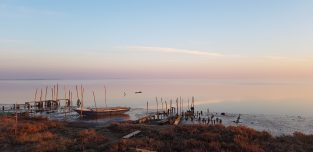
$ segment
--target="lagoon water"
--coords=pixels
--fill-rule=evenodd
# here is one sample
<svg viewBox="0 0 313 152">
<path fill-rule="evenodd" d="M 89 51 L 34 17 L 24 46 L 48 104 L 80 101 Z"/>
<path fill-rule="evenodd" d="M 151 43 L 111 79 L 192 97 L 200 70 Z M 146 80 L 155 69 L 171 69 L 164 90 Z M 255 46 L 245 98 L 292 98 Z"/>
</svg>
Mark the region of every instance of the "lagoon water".
<svg viewBox="0 0 313 152">
<path fill-rule="evenodd" d="M 107 106 L 127 106 L 132 108 L 125 116 L 111 117 L 94 119 L 80 119 L 77 113 L 73 112 L 64 117 L 63 113 L 47 114 L 48 117 L 54 119 L 65 119 L 71 121 L 82 121 L 99 125 L 107 125 L 113 122 L 117 122 L 131 119 L 132 120 L 138 119 L 146 114 L 146 104 L 149 103 L 149 112 L 155 111 L 156 107 L 156 97 L 158 98 L 159 104 L 158 108 L 162 109 L 161 98 L 163 102 L 173 100 L 173 105 L 176 99 L 181 97 L 183 101 L 185 109 L 188 107 L 188 98 L 190 104 L 192 95 L 195 97 L 195 107 L 197 111 L 201 110 L 205 112 L 209 111 L 217 117 L 221 118 L 226 126 L 231 125 L 243 125 L 254 128 L 261 131 L 265 130 L 270 132 L 274 135 L 292 134 L 293 132 L 298 131 L 308 134 L 313 134 L 313 82 L 309 81 L 285 81 L 227 80 L 210 80 L 204 79 L 200 80 L 190 79 L 107 79 L 103 80 L 0 80 L 0 104 L 5 104 L 22 103 L 35 100 L 35 95 L 36 89 L 38 90 L 37 101 L 42 91 L 43 100 L 45 95 L 45 89 L 48 85 L 47 99 L 51 98 L 51 88 L 58 83 L 59 87 L 59 98 L 64 98 L 66 92 L 70 90 L 73 92 L 73 100 L 77 101 L 76 85 L 83 85 L 85 90 L 84 97 L 86 107 L 93 107 L 94 104 L 92 92 L 94 91 L 96 96 L 97 106 L 105 106 L 105 93 L 104 84 L 107 89 Z M 241 113 L 241 124 L 236 124 L 232 122 L 237 118 Z M 222 116 L 220 112 L 226 112 L 226 116 Z M 142 91 L 142 94 L 135 94 L 136 91 Z"/>
<path fill-rule="evenodd" d="M 185 108 L 193 95 L 195 99 L 196 108 L 203 110 L 209 109 L 214 112 L 223 112 L 247 114 L 262 114 L 277 115 L 304 116 L 313 117 L 313 81 L 272 81 L 250 80 L 221 80 L 199 79 L 107 79 L 103 80 L 0 80 L 0 103 L 23 103 L 27 101 L 33 101 L 35 97 L 35 90 L 38 89 L 37 99 L 39 100 L 41 89 L 44 97 L 46 85 L 50 88 L 48 90 L 47 99 L 51 98 L 51 89 L 54 85 L 59 84 L 59 98 L 63 98 L 65 94 L 64 88 L 73 92 L 73 99 L 76 100 L 76 91 L 75 86 L 82 84 L 85 89 L 85 106 L 94 106 L 92 91 L 95 91 L 97 104 L 105 106 L 104 93 L 104 84 L 107 89 L 107 102 L 108 106 L 128 106 L 134 108 L 145 108 L 148 100 L 150 108 L 156 108 L 156 96 L 159 100 L 159 108 L 161 108 L 160 97 L 164 101 L 174 100 L 178 97 L 182 97 Z M 140 94 L 135 94 L 136 90 L 144 92 Z"/>
</svg>

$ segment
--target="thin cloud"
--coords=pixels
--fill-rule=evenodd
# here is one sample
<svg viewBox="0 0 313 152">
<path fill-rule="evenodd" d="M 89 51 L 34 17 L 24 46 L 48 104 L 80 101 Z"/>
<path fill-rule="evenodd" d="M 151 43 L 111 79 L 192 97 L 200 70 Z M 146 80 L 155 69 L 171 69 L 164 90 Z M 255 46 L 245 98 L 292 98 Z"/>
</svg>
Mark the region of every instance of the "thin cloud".
<svg viewBox="0 0 313 152">
<path fill-rule="evenodd" d="M 24 6 L 19 6 L 11 5 L 1 4 L 0 7 L 0 17 L 21 17 L 38 16 L 42 15 L 45 16 L 60 16 L 65 14 L 62 12 L 50 10 L 46 10 L 38 9 L 33 8 Z"/>
<path fill-rule="evenodd" d="M 222 57 L 226 55 L 220 53 L 208 52 L 196 50 L 183 49 L 173 48 L 156 47 L 138 46 L 130 46 L 132 47 L 127 47 L 128 49 L 144 51 L 155 52 L 166 53 L 179 54 L 186 55 L 203 56 L 218 57 Z"/>
<path fill-rule="evenodd" d="M 304 58 L 289 57 L 283 56 L 266 56 L 263 58 L 267 59 L 281 61 L 295 61 L 299 62 L 310 61 L 308 59 Z"/>
<path fill-rule="evenodd" d="M 290 59 L 290 58 L 283 56 L 267 56 L 264 58 L 275 60 L 281 60 Z"/>
<path fill-rule="evenodd" d="M 26 42 L 24 40 L 10 39 L 0 39 L 0 43 L 17 43 Z"/>
</svg>

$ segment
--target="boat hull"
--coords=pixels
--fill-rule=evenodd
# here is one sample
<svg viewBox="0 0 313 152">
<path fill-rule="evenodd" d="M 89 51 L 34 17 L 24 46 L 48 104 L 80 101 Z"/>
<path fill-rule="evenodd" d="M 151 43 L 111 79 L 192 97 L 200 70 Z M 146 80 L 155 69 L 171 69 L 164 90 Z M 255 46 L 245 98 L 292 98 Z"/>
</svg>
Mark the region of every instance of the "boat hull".
<svg viewBox="0 0 313 152">
<path fill-rule="evenodd" d="M 130 110 L 130 108 L 121 108 L 117 109 L 112 109 L 114 110 L 108 109 L 103 110 L 99 109 L 101 110 L 85 109 L 75 109 L 75 111 L 79 114 L 81 114 L 85 116 L 101 116 L 116 115 L 122 114 Z"/>
</svg>

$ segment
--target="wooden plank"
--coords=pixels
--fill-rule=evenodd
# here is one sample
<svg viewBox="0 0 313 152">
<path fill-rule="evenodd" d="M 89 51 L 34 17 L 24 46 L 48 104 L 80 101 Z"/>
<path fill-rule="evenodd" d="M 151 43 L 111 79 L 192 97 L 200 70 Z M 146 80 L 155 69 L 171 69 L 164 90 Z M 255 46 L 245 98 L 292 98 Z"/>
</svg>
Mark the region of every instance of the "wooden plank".
<svg viewBox="0 0 313 152">
<path fill-rule="evenodd" d="M 169 119 L 164 119 L 159 121 L 158 120 L 158 124 L 162 124 L 161 125 L 169 122 Z"/>
<path fill-rule="evenodd" d="M 155 152 L 157 151 L 153 151 L 145 149 L 136 148 L 135 151 L 138 152 Z"/>
<path fill-rule="evenodd" d="M 121 138 L 125 139 L 128 139 L 140 133 L 142 131 L 139 130 L 137 130 L 133 132 Z"/>
<path fill-rule="evenodd" d="M 178 116 L 175 121 L 174 124 L 174 125 L 178 125 L 180 122 L 182 117 L 180 116 Z"/>
</svg>

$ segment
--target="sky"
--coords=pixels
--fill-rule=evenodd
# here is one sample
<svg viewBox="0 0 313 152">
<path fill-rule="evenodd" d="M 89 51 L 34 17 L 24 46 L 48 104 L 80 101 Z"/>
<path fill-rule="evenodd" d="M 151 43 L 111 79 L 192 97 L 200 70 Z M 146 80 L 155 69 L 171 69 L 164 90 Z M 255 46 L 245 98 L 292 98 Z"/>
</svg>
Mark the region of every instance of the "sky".
<svg viewBox="0 0 313 152">
<path fill-rule="evenodd" d="M 248 79 L 313 79 L 313 1 L 309 0 L 215 0 L 118 0 L 95 0 L 91 1 L 81 0 L 0 0 L 0 79 L 91 79 L 114 78 L 161 78 Z"/>
</svg>

